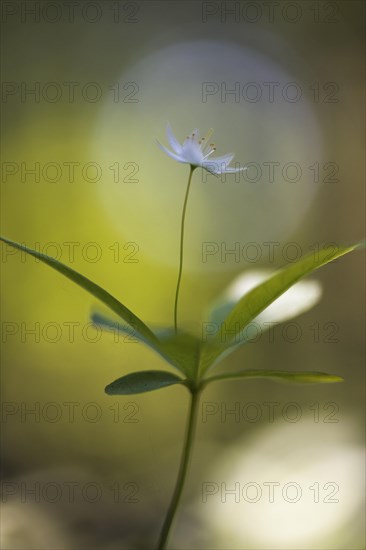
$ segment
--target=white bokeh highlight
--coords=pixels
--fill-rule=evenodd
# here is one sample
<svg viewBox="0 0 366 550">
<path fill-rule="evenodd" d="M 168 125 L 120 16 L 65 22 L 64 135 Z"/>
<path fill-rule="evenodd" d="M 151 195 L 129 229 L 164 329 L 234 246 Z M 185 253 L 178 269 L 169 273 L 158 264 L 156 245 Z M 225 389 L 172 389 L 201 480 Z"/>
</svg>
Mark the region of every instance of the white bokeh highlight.
<svg viewBox="0 0 366 550">
<path fill-rule="evenodd" d="M 185 271 L 227 271 L 229 265 L 217 255 L 205 265 L 202 261 L 202 242 L 224 243 L 229 250 L 236 242 L 244 243 L 286 242 L 302 223 L 320 187 L 312 181 L 314 173 L 308 168 L 316 162 L 322 163 L 323 153 L 321 129 L 305 83 L 297 82 L 302 91 L 301 99 L 295 103 L 283 99 L 281 90 L 296 79 L 273 55 L 271 59 L 248 45 L 244 47 L 233 42 L 200 40 L 176 43 L 150 50 L 134 64 L 115 77 L 122 99 L 116 103 L 114 92 L 106 96 L 96 120 L 91 154 L 105 167 L 120 165 L 120 181 L 114 182 L 115 168 L 103 171 L 103 181 L 99 187 L 101 201 L 117 236 L 138 243 L 144 257 L 172 267 L 176 266 L 179 240 L 179 222 L 189 168 L 163 157 L 154 140 L 164 135 L 167 122 L 171 123 L 177 136 L 183 139 L 192 128 L 213 128 L 219 139 L 218 156 L 232 150 L 242 166 L 250 165 L 245 172 L 225 175 L 225 182 L 200 170 L 195 171 L 187 213 L 187 227 L 185 257 Z M 221 91 L 203 98 L 202 89 L 206 82 L 214 82 L 228 91 L 238 82 L 241 91 L 239 101 L 228 93 L 222 97 Z M 242 98 L 245 84 L 255 82 L 262 89 L 262 98 L 255 103 Z M 297 163 L 302 173 L 298 182 L 286 181 L 283 170 L 290 163 Z M 268 102 L 268 82 L 278 82 L 276 102 Z M 272 36 L 272 51 L 283 48 L 279 37 Z M 269 181 L 269 165 L 273 162 L 279 164 L 274 169 L 274 181 Z M 134 103 L 122 101 L 134 89 Z M 139 183 L 131 183 L 127 177 L 130 173 Z M 292 178 L 296 170 L 290 166 L 288 173 Z M 134 172 L 133 165 L 127 163 L 136 163 L 139 172 Z M 260 171 L 256 178 L 257 165 Z"/>
</svg>

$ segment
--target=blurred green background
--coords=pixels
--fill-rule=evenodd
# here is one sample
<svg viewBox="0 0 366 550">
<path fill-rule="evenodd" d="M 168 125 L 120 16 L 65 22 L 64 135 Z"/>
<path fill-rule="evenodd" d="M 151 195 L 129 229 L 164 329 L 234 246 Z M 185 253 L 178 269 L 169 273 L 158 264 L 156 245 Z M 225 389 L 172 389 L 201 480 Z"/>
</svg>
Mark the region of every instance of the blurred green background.
<svg viewBox="0 0 366 550">
<path fill-rule="evenodd" d="M 165 129 L 168 120 L 181 141 L 196 126 L 204 133 L 212 126 L 218 154 L 235 151 L 235 162 L 252 163 L 246 177 L 222 180 L 196 172 L 188 209 L 184 269 L 179 318 L 199 333 L 205 309 L 237 274 L 249 269 L 284 265 L 289 242 L 304 253 L 325 243 L 348 244 L 359 240 L 364 232 L 364 4 L 360 2 L 144 2 L 38 2 L 2 3 L 2 235 L 58 257 L 107 289 L 151 326 L 171 325 L 178 261 L 179 225 L 188 168 L 166 157 L 156 146 L 155 138 L 166 144 Z M 139 344 L 99 332 L 88 325 L 91 310 L 99 306 L 87 294 L 42 264 L 2 247 L 2 356 L 3 548 L 153 548 L 170 497 L 178 466 L 188 399 L 182 387 L 117 400 L 104 394 L 104 386 L 125 372 L 165 367 L 160 358 Z M 190 476 L 170 548 L 355 548 L 363 548 L 364 321 L 363 306 L 364 259 L 360 252 L 329 265 L 315 275 L 325 288 L 322 301 L 312 310 L 295 320 L 301 337 L 291 343 L 281 327 L 237 351 L 220 369 L 267 368 L 325 371 L 343 376 L 345 383 L 331 386 L 284 386 L 259 380 L 208 387 L 202 399 L 202 412 Z M 261 484 L 264 496 L 257 502 L 236 502 L 233 495 L 224 502 L 221 483 L 230 488 L 250 482 Z M 272 504 L 265 495 L 265 482 L 297 482 L 304 494 L 296 504 L 285 501 L 280 490 Z M 206 243 L 216 243 L 220 252 L 203 260 Z M 203 489 L 208 481 L 221 490 L 204 500 Z M 332 489 L 327 483 L 338 484 L 338 503 L 325 501 Z M 260 414 L 251 420 L 243 413 L 250 402 Z M 301 419 L 290 421 L 286 409 L 301 411 Z M 247 243 L 254 243 L 261 256 L 254 260 Z M 320 484 L 320 502 L 314 502 L 314 483 Z M 267 242 L 276 243 L 274 259 L 269 257 Z M 277 403 L 271 422 L 267 403 Z M 239 245 L 240 257 L 224 252 Z M 36 167 L 39 162 L 39 177 L 25 171 Z M 275 163 L 274 178 L 270 178 L 268 163 Z M 240 418 L 224 412 L 235 406 Z"/>
</svg>

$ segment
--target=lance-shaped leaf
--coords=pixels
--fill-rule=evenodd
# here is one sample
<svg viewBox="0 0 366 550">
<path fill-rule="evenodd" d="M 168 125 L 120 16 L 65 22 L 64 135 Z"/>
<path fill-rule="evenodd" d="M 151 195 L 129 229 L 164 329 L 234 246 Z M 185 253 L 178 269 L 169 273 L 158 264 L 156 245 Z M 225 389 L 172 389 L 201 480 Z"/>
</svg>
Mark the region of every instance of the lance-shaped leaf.
<svg viewBox="0 0 366 550">
<path fill-rule="evenodd" d="M 168 334 L 159 336 L 159 342 L 162 352 L 174 362 L 174 364 L 180 365 L 185 374 L 192 380 L 194 380 L 198 371 L 202 343 L 194 336 L 188 333 L 182 332 L 175 334 L 173 328 Z"/>
<path fill-rule="evenodd" d="M 183 373 L 186 374 L 186 365 L 190 364 L 190 370 L 192 370 L 193 363 L 199 365 L 195 355 L 191 361 L 187 355 L 189 353 L 185 339 L 179 336 L 177 341 L 170 334 L 166 343 L 160 341 L 147 325 L 130 310 L 114 297 L 101 287 L 76 271 L 51 257 L 31 249 L 25 246 L 2 237 L 0 238 L 3 242 L 36 258 L 57 271 L 72 281 L 102 302 L 116 314 L 131 326 L 134 333 L 142 341 L 147 344 L 161 355 L 167 361 Z"/>
<path fill-rule="evenodd" d="M 154 329 L 154 333 L 159 341 L 159 353 L 173 366 L 177 368 L 193 380 L 198 369 L 201 343 L 197 338 L 190 334 L 181 331 L 176 335 L 173 327 L 165 327 L 163 328 Z M 92 312 L 91 317 L 92 321 L 99 327 L 103 329 L 123 336 L 126 342 L 137 342 L 148 343 L 142 336 L 129 325 L 122 324 L 98 312 Z"/>
<path fill-rule="evenodd" d="M 149 328 L 130 310 L 105 290 L 101 287 L 76 271 L 55 259 L 51 257 L 0 236 L 0 238 L 3 242 L 36 258 L 57 271 L 69 279 L 101 301 L 131 326 L 151 345 L 156 346 L 157 338 Z"/>
<path fill-rule="evenodd" d="M 143 371 L 131 373 L 116 380 L 107 386 L 106 385 L 105 392 L 109 395 L 128 395 L 148 392 L 172 385 L 180 384 L 184 384 L 184 380 L 169 372 L 165 371 L 152 370 L 150 371 Z"/>
<path fill-rule="evenodd" d="M 90 316 L 91 321 L 101 329 L 115 334 L 116 335 L 120 335 L 124 338 L 126 342 L 141 342 L 147 344 L 149 343 L 130 325 L 123 324 L 116 318 L 112 318 L 98 311 L 94 310 Z M 158 328 L 160 329 L 151 328 L 152 331 L 158 339 L 163 339 L 172 335 L 172 328 Z"/>
<path fill-rule="evenodd" d="M 319 281 L 306 279 L 299 281 L 286 291 L 279 297 L 275 300 L 261 313 L 251 322 L 262 332 L 267 330 L 273 324 L 282 323 L 300 315 L 313 307 L 320 301 L 322 294 L 322 287 Z M 254 288 L 263 283 L 273 275 L 273 270 L 264 269 L 249 269 L 237 276 L 221 295 L 211 305 L 208 311 L 206 332 L 208 337 L 211 337 L 212 332 L 217 332 L 225 320 L 241 298 L 248 293 Z M 250 332 L 248 332 L 246 339 L 250 339 Z"/>
<path fill-rule="evenodd" d="M 237 372 L 221 374 L 204 379 L 203 383 L 206 384 L 210 382 L 217 381 L 240 379 L 253 379 L 257 378 L 266 379 L 271 379 L 283 382 L 291 382 L 304 384 L 311 383 L 334 383 L 343 381 L 342 377 L 321 372 L 312 372 L 308 371 L 302 372 L 280 371 L 270 370 L 245 370 Z"/>
<path fill-rule="evenodd" d="M 226 355 L 235 349 L 244 328 L 274 301 L 303 277 L 335 259 L 340 257 L 354 250 L 361 245 L 357 245 L 341 248 L 337 250 L 321 249 L 317 254 L 311 253 L 295 263 L 280 270 L 264 282 L 253 289 L 241 298 L 225 319 L 215 337 L 203 345 L 201 356 L 200 370 L 202 374 L 219 359 L 222 355 Z"/>
</svg>

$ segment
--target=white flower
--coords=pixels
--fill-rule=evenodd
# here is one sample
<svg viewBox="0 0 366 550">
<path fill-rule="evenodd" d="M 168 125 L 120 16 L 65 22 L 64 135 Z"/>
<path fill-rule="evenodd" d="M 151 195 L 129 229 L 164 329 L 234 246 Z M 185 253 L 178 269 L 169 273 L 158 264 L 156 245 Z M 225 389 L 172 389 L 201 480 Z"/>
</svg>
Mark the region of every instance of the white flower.
<svg viewBox="0 0 366 550">
<path fill-rule="evenodd" d="M 173 152 L 169 150 L 157 140 L 159 147 L 172 158 L 178 162 L 190 164 L 193 167 L 200 167 L 217 176 L 224 173 L 234 173 L 247 169 L 244 167 L 234 168 L 229 166 L 234 157 L 233 153 L 218 157 L 210 157 L 216 149 L 215 145 L 208 142 L 213 132 L 211 129 L 205 137 L 199 138 L 199 130 L 195 129 L 185 140 L 181 145 L 174 135 L 169 124 L 167 126 L 167 136 Z"/>
</svg>

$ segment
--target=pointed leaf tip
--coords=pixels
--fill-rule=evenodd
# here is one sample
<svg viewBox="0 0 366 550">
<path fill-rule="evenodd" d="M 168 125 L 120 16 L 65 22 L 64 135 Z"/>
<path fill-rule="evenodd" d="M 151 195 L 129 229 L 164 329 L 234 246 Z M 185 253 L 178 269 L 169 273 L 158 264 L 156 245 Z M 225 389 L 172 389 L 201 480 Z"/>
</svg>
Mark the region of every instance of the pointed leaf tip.
<svg viewBox="0 0 366 550">
<path fill-rule="evenodd" d="M 200 369 L 203 374 L 218 361 L 221 356 L 230 353 L 236 349 L 235 343 L 246 326 L 262 313 L 269 306 L 302 278 L 330 262 L 359 248 L 362 244 L 358 243 L 348 247 L 340 247 L 330 252 L 328 247 L 320 249 L 317 254 L 311 253 L 305 256 L 298 261 L 283 268 L 245 294 L 230 311 L 225 319 L 220 325 L 219 329 L 212 339 L 203 346 Z"/>
<path fill-rule="evenodd" d="M 236 372 L 223 374 L 210 377 L 205 380 L 206 383 L 215 381 L 219 381 L 245 379 L 254 379 L 256 378 L 276 380 L 280 382 L 285 382 L 305 384 L 318 383 L 331 383 L 344 382 L 343 378 L 339 376 L 321 372 L 310 372 L 312 371 L 299 372 L 268 370 L 245 370 Z"/>
</svg>

